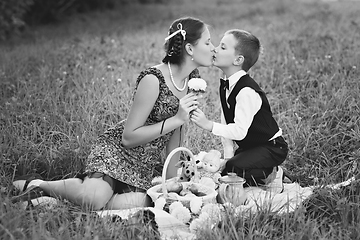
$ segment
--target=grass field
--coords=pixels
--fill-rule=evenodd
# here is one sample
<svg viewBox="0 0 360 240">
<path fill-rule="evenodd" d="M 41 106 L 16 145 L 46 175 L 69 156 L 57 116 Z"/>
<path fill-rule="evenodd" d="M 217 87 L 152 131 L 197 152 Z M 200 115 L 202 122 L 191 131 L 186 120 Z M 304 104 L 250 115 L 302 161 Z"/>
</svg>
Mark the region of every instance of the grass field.
<svg viewBox="0 0 360 240">
<path fill-rule="evenodd" d="M 162 47 L 169 26 L 174 19 L 185 15 L 198 17 L 209 24 L 214 46 L 218 44 L 223 32 L 232 28 L 240 28 L 250 31 L 258 36 L 263 46 L 263 52 L 258 62 L 250 73 L 267 93 L 274 114 L 290 146 L 290 154 L 283 167 L 303 185 L 336 183 L 359 175 L 360 143 L 360 103 L 359 96 L 360 82 L 360 1 L 341 1 L 229 0 L 172 0 L 165 4 L 138 5 L 133 3 L 121 6 L 114 10 L 74 16 L 56 25 L 38 27 L 30 30 L 22 37 L 0 46 L 0 178 L 1 188 L 0 203 L 0 239 L 135 239 L 124 226 L 114 225 L 103 220 L 92 218 L 90 212 L 65 203 L 50 209 L 40 208 L 25 212 L 7 201 L 12 194 L 8 190 L 14 176 L 37 172 L 47 179 L 59 179 L 65 176 L 72 176 L 82 170 L 92 142 L 107 128 L 127 116 L 136 78 L 140 71 L 160 62 L 164 54 Z M 320 187 L 304 206 L 294 213 L 279 216 L 264 212 L 247 219 L 229 219 L 220 229 L 204 231 L 197 239 L 360 239 L 360 185 L 358 180 L 348 187 L 334 192 Z M 220 71 L 212 67 L 200 69 L 201 75 L 209 84 L 202 109 L 210 119 L 219 120 L 220 108 L 217 90 Z M 201 150 L 221 149 L 220 139 L 195 127 L 191 122 L 188 126 L 186 146 L 195 153 Z"/>
</svg>

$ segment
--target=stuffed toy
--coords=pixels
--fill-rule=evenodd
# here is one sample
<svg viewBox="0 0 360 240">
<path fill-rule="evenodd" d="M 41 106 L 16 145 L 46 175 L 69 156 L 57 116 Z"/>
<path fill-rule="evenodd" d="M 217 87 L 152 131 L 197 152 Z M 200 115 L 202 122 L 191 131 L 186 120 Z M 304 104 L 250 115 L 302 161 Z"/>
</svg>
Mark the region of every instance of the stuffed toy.
<svg viewBox="0 0 360 240">
<path fill-rule="evenodd" d="M 208 153 L 204 151 L 200 151 L 197 155 L 193 156 L 195 157 L 195 160 L 197 168 L 202 168 L 203 164 L 202 161 L 204 157 L 204 156 Z"/>
<path fill-rule="evenodd" d="M 198 172 L 199 183 L 212 187 L 217 188 L 219 185 L 219 179 L 221 176 L 221 171 L 224 159 L 223 161 L 221 158 L 221 154 L 219 151 L 215 150 L 210 150 L 208 153 L 204 154 L 203 158 L 201 159 L 199 163 L 197 163 Z"/>
<path fill-rule="evenodd" d="M 188 158 L 185 160 L 181 160 L 174 166 L 182 169 L 181 170 L 179 177 L 179 181 L 182 182 L 190 181 L 191 179 L 195 174 L 195 167 L 191 161 L 190 157 L 186 157 Z"/>
</svg>

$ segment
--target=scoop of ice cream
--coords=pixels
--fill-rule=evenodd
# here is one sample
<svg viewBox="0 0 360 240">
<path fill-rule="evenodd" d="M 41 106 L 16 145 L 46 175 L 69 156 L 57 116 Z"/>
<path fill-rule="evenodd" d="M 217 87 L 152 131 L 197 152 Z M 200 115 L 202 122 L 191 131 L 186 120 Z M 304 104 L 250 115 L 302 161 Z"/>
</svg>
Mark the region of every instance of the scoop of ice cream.
<svg viewBox="0 0 360 240">
<path fill-rule="evenodd" d="M 203 92 L 201 93 L 205 92 L 207 85 L 206 81 L 200 78 L 191 78 L 188 83 L 188 88 L 189 86 L 190 91 L 192 91 L 196 93 Z"/>
</svg>

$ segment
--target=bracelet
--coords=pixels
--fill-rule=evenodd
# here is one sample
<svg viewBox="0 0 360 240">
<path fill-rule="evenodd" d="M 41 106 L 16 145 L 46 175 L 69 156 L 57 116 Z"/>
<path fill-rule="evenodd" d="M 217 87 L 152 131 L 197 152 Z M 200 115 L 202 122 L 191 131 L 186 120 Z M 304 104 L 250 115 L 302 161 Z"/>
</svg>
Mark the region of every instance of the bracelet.
<svg viewBox="0 0 360 240">
<path fill-rule="evenodd" d="M 163 130 L 166 119 L 164 120 L 163 120 L 161 128 L 160 135 L 163 133 Z"/>
</svg>

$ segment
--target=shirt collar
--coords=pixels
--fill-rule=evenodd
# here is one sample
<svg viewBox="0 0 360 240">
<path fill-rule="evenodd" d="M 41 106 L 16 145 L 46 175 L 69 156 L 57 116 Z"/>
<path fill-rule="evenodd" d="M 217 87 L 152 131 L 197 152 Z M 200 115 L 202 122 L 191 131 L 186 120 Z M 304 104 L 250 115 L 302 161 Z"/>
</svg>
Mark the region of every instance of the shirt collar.
<svg viewBox="0 0 360 240">
<path fill-rule="evenodd" d="M 227 78 L 229 81 L 229 87 L 230 87 L 237 83 L 238 80 L 242 77 L 248 73 L 243 70 L 241 70 L 233 74 L 228 78 Z"/>
</svg>

